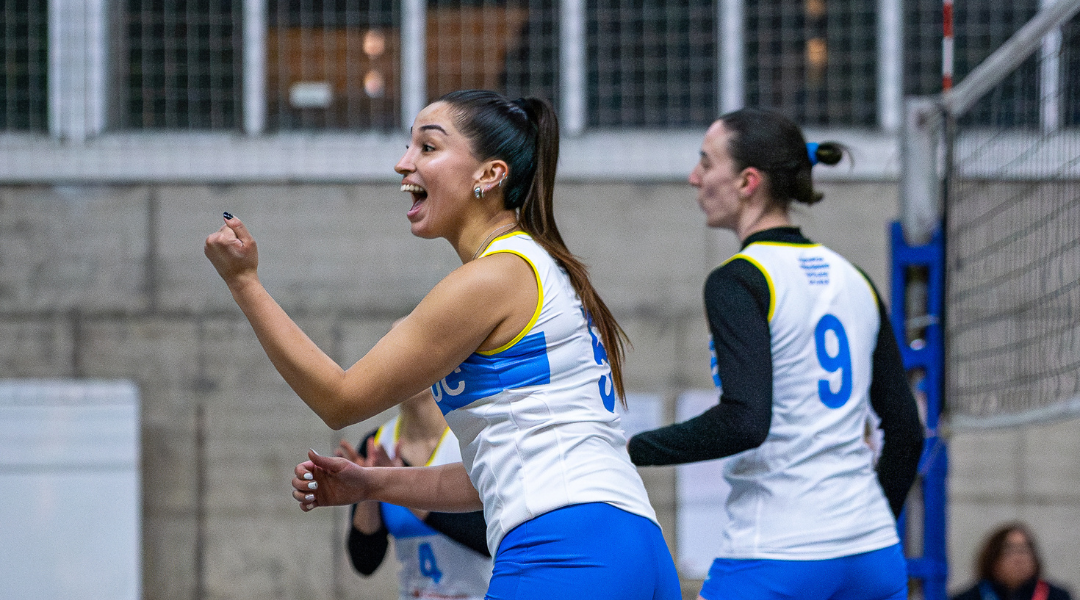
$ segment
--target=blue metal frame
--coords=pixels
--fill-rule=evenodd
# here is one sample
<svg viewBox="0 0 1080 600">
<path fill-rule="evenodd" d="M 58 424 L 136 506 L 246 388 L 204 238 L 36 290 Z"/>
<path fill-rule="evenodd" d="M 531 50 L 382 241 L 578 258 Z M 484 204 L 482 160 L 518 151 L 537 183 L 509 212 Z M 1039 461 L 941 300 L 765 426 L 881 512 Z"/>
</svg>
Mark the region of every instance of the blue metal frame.
<svg viewBox="0 0 1080 600">
<path fill-rule="evenodd" d="M 940 436 L 939 419 L 942 411 L 944 382 L 944 339 L 943 332 L 944 302 L 944 237 L 939 227 L 927 245 L 909 246 L 905 241 L 900 223 L 893 222 L 890 227 L 892 260 L 891 285 L 891 319 L 906 370 L 922 369 L 926 375 L 919 392 L 925 394 L 926 410 L 926 439 L 919 467 L 922 489 L 923 513 L 923 548 L 908 548 L 906 514 L 902 514 L 898 526 L 907 554 L 914 557 L 908 559 L 909 576 L 922 582 L 922 595 L 925 600 L 947 600 L 947 579 L 946 528 L 948 455 L 946 441 Z M 906 272 L 908 267 L 920 267 L 928 270 L 925 338 L 920 346 L 914 347 L 906 342 L 905 325 L 908 321 L 906 294 L 907 287 Z"/>
</svg>

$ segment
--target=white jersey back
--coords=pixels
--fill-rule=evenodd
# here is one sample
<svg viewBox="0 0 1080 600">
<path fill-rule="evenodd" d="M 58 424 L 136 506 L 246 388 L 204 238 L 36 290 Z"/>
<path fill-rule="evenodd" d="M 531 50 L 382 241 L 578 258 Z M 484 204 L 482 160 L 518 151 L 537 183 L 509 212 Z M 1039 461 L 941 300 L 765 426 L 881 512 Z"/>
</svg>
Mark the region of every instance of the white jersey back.
<svg viewBox="0 0 1080 600">
<path fill-rule="evenodd" d="M 656 521 L 645 488 L 626 451 L 626 440 L 614 409 L 616 400 L 605 350 L 588 320 L 566 273 L 529 235 L 520 232 L 498 237 L 483 255 L 506 252 L 520 256 L 534 269 L 540 297 L 531 321 L 509 344 L 488 352 L 475 353 L 431 389 L 450 426 L 460 441 L 462 460 L 483 501 L 490 550 L 494 556 L 504 535 L 517 525 L 552 510 L 574 504 L 603 502 Z"/>
<path fill-rule="evenodd" d="M 482 600 L 485 596 L 493 566 L 492 560 L 454 541 L 433 529 L 417 517 L 408 509 L 383 502 L 380 506 L 383 523 L 394 538 L 395 553 L 400 563 L 399 578 L 399 599 L 441 599 Z M 457 440 L 448 428 L 425 466 L 459 463 L 461 458 Z M 394 459 L 399 435 L 399 419 L 396 417 L 378 429 L 374 441 L 384 448 L 390 457 Z"/>
<path fill-rule="evenodd" d="M 873 452 L 865 437 L 874 351 L 880 324 L 878 300 L 865 276 L 840 255 L 819 244 L 752 243 L 734 257 L 749 260 L 764 274 L 770 289 L 769 323 L 771 340 L 773 379 L 772 416 L 767 440 L 757 448 L 732 456 L 724 471 L 732 489 L 727 504 L 731 524 L 722 534 L 720 557 L 795 560 L 827 559 L 884 548 L 898 543 L 894 519 L 873 468 Z"/>
</svg>

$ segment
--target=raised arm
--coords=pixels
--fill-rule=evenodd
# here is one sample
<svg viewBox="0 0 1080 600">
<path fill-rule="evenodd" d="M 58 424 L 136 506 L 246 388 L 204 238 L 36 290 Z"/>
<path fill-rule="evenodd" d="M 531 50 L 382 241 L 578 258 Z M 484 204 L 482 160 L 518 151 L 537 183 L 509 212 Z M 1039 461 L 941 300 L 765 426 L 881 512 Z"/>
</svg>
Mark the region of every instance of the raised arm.
<svg viewBox="0 0 1080 600">
<path fill-rule="evenodd" d="M 238 218 L 227 218 L 224 226 L 206 239 L 205 253 L 226 283 L 276 369 L 302 400 L 332 428 L 339 429 L 375 415 L 420 392 L 444 377 L 476 350 L 495 348 L 513 338 L 528 322 L 535 307 L 537 293 L 533 273 L 524 261 L 510 254 L 499 254 L 467 263 L 443 279 L 398 326 L 392 329 L 371 351 L 350 368 L 343 369 L 321 350 L 292 320 L 263 287 L 257 275 L 258 255 L 255 240 Z"/>
</svg>

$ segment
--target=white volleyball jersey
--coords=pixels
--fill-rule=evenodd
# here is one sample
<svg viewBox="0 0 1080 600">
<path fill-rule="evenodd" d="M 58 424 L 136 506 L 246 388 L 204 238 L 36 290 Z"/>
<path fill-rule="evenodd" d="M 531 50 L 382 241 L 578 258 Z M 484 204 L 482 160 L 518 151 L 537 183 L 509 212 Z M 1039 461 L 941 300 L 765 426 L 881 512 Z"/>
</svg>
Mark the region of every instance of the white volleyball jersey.
<svg viewBox="0 0 1080 600">
<path fill-rule="evenodd" d="M 384 525 L 393 537 L 395 553 L 400 564 L 399 577 L 400 599 L 439 599 L 482 600 L 486 593 L 493 566 L 492 560 L 454 541 L 430 527 L 406 508 L 381 502 L 380 511 Z M 425 466 L 431 466 L 456 463 L 461 461 L 457 439 L 448 428 Z M 374 441 L 384 448 L 390 457 L 394 459 L 399 435 L 399 421 L 396 417 L 378 429 Z"/>
<path fill-rule="evenodd" d="M 626 442 L 615 407 L 616 397 L 605 350 L 587 317 L 567 274 L 529 235 L 518 232 L 495 238 L 483 255 L 506 252 L 518 255 L 533 268 L 538 288 L 538 304 L 530 322 L 510 343 L 491 351 L 475 353 L 431 389 L 460 445 L 463 464 L 483 501 L 489 549 L 494 556 L 504 535 L 517 525 L 552 510 L 574 504 L 604 502 L 657 522 L 644 486 L 626 451 Z"/>
<path fill-rule="evenodd" d="M 765 275 L 771 293 L 768 314 L 771 342 L 773 378 L 772 416 L 768 435 L 762 446 L 731 456 L 724 472 L 732 490 L 727 502 L 730 524 L 722 533 L 720 557 L 795 560 L 828 559 L 880 549 L 898 543 L 895 522 L 874 470 L 873 452 L 864 437 L 870 409 L 869 392 L 872 376 L 872 357 L 881 324 L 877 296 L 861 272 L 840 255 L 819 244 L 797 244 L 755 242 L 731 259 L 747 259 Z"/>
</svg>

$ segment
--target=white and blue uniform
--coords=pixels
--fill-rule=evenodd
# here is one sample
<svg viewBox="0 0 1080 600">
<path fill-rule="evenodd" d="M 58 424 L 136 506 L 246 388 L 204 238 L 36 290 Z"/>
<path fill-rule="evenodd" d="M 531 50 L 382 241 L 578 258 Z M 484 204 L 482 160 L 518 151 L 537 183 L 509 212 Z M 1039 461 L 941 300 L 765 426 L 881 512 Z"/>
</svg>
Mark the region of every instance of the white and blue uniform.
<svg viewBox="0 0 1080 600">
<path fill-rule="evenodd" d="M 869 391 L 872 378 L 872 356 L 881 326 L 876 295 L 866 278 L 845 259 L 824 246 L 761 242 L 751 244 L 733 258 L 751 261 L 764 274 L 770 288 L 769 322 L 773 368 L 772 418 L 766 440 L 759 446 L 736 455 L 726 464 L 725 475 L 733 491 L 727 503 L 731 525 L 721 533 L 720 557 L 795 560 L 827 559 L 884 548 L 898 543 L 894 519 L 874 472 L 873 451 L 863 436 L 870 412 Z"/>
<path fill-rule="evenodd" d="M 923 438 L 918 413 L 887 316 L 870 281 L 858 269 L 834 251 L 806 239 L 796 227 L 782 227 L 755 233 L 745 240 L 742 251 L 710 274 L 705 286 L 706 311 L 712 335 L 713 373 L 720 392 L 720 403 L 693 419 L 634 436 L 628 448 L 636 465 L 676 464 L 727 457 L 724 476 L 731 488 L 726 504 L 728 527 L 717 531 L 721 547 L 700 595 L 709 600 L 747 597 L 872 600 L 906 598 L 906 569 L 894 523 L 915 476 Z M 866 423 L 879 417 L 884 439 L 876 471 L 873 450 L 866 440 Z"/>
<path fill-rule="evenodd" d="M 409 509 L 386 503 L 379 503 L 383 523 L 395 542 L 394 547 L 400 566 L 398 575 L 401 600 L 412 599 L 447 599 L 478 600 L 484 597 L 492 571 L 492 560 L 450 539 L 421 520 Z M 461 459 L 457 440 L 448 428 L 425 466 L 431 466 L 458 463 Z M 399 423 L 396 417 L 378 429 L 375 435 L 375 442 L 384 448 L 390 458 L 394 458 L 399 437 Z"/>
<path fill-rule="evenodd" d="M 652 572 L 662 569 L 658 583 L 637 581 L 639 597 L 652 599 L 655 586 L 677 595 L 678 589 L 673 566 L 643 484 L 625 450 L 626 441 L 614 408 L 617 401 L 605 350 L 564 270 L 529 235 L 520 232 L 497 237 L 482 254 L 513 253 L 529 263 L 537 279 L 538 302 L 529 324 L 509 343 L 491 351 L 475 353 L 431 389 L 435 398 L 461 445 L 462 461 L 483 502 L 489 547 L 496 560 L 489 598 L 521 594 L 524 588 L 538 597 L 559 597 L 559 588 L 548 586 L 555 578 L 577 595 L 589 590 L 590 583 L 604 578 L 589 573 L 585 566 L 630 575 L 651 565 Z M 596 556 L 606 551 L 602 532 L 587 540 L 584 531 L 566 525 L 581 517 L 579 507 L 605 516 L 590 519 L 630 528 L 633 544 L 617 551 L 637 553 L 622 565 L 610 556 Z M 534 578 L 543 567 L 571 568 L 549 578 Z M 538 548 L 537 538 L 559 542 Z"/>
</svg>

